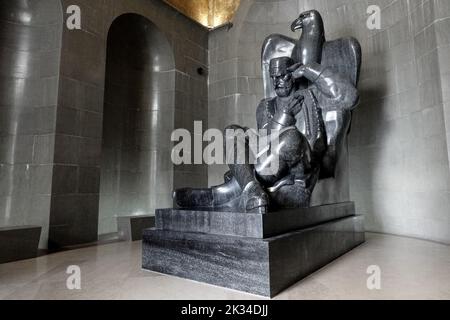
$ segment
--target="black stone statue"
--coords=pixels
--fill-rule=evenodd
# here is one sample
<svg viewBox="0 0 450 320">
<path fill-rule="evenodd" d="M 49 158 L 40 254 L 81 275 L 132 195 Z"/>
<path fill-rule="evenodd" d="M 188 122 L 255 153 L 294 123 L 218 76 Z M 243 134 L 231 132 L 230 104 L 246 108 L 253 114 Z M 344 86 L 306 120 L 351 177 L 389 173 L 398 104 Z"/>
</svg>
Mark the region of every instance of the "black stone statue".
<svg viewBox="0 0 450 320">
<path fill-rule="evenodd" d="M 283 208 L 309 207 L 311 195 L 318 180 L 334 177 L 338 157 L 344 146 L 351 120 L 351 112 L 357 105 L 359 98 L 357 86 L 361 61 L 361 51 L 359 43 L 354 38 L 342 39 L 326 42 L 323 22 L 319 12 L 312 10 L 301 14 L 292 24 L 292 30 L 303 29 L 300 39 L 296 40 L 277 34 L 269 36 L 264 43 L 262 51 L 262 68 L 266 98 L 260 102 L 256 114 L 258 129 L 267 129 L 267 136 L 277 135 L 278 141 L 276 148 L 269 148 L 267 156 L 260 158 L 256 154 L 256 164 L 245 163 L 238 164 L 232 159 L 227 159 L 230 171 L 225 174 L 225 183 L 211 188 L 199 189 L 184 188 L 174 191 L 174 199 L 179 208 L 215 211 L 230 211 L 262 213 Z M 233 136 L 235 151 L 243 150 L 250 154 L 249 138 L 237 139 Z M 246 132 L 247 128 L 233 125 L 226 128 Z M 269 173 L 267 168 L 277 160 L 277 170 Z"/>
</svg>

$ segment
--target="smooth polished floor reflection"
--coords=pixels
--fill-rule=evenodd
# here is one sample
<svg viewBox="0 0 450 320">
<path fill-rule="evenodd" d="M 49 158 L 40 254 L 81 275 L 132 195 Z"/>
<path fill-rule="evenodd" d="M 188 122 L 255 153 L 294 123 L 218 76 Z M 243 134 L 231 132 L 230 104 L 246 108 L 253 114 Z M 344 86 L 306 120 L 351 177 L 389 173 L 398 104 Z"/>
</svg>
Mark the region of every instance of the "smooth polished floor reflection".
<svg viewBox="0 0 450 320">
<path fill-rule="evenodd" d="M 259 297 L 141 270 L 141 242 L 133 243 L 116 243 L 64 252 L 40 257 L 35 259 L 0 265 L 0 299 L 254 299 Z M 450 299 L 450 246 L 419 240 L 379 234 L 367 234 L 367 242 L 277 296 L 276 299 Z M 66 270 L 69 265 L 78 265 L 81 269 L 81 290 L 68 290 L 66 286 L 67 277 Z M 381 269 L 381 290 L 369 290 L 366 285 L 368 276 L 366 272 L 369 265 L 378 265 Z"/>
</svg>

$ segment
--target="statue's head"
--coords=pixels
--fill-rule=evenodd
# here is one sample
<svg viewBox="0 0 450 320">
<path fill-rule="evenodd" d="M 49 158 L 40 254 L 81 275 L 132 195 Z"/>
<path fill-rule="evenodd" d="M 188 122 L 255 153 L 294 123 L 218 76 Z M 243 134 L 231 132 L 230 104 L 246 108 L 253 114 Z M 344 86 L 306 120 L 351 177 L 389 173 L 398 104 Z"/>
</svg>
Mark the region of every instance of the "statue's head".
<svg viewBox="0 0 450 320">
<path fill-rule="evenodd" d="M 322 31 L 323 29 L 323 20 L 320 13 L 316 10 L 312 10 L 301 13 L 299 16 L 292 24 L 290 29 L 294 32 L 299 29 L 304 29 L 310 31 L 307 29 L 317 29 L 318 31 Z"/>
<path fill-rule="evenodd" d="M 277 96 L 282 97 L 286 97 L 290 95 L 293 90 L 295 85 L 295 81 L 289 69 L 294 63 L 293 59 L 286 57 L 281 57 L 279 58 L 275 58 L 270 61 L 270 75 L 273 81 L 273 85 Z"/>
</svg>

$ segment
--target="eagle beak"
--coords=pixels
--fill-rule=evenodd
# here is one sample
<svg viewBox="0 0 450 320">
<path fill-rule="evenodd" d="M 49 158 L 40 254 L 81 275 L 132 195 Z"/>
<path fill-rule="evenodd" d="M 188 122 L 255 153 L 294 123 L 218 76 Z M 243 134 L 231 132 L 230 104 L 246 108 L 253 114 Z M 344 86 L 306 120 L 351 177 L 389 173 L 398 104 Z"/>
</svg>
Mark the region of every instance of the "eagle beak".
<svg viewBox="0 0 450 320">
<path fill-rule="evenodd" d="M 292 32 L 294 32 L 299 29 L 302 29 L 303 25 L 303 21 L 300 17 L 294 21 L 291 26 L 291 27 Z"/>
</svg>

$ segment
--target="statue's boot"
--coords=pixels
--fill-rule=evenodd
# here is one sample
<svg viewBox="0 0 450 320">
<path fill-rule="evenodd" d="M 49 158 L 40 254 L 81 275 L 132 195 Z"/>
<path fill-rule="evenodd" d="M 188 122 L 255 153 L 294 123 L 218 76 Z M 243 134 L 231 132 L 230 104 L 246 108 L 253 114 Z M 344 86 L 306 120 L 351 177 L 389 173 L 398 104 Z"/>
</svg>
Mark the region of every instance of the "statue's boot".
<svg viewBox="0 0 450 320">
<path fill-rule="evenodd" d="M 174 192 L 174 199 L 177 205 L 182 208 L 204 208 L 220 210 L 222 208 L 226 208 L 243 212 L 260 213 L 267 213 L 269 204 L 269 198 L 256 177 L 254 166 L 246 163 L 249 158 L 250 153 L 249 142 L 245 134 L 245 128 L 235 125 L 230 125 L 225 130 L 225 137 L 224 144 L 227 160 L 230 170 L 225 176 L 225 183 L 221 185 L 210 188 L 202 189 L 195 189 L 189 188 L 179 189 Z M 233 153 L 228 151 L 230 144 L 234 149 Z M 232 130 L 234 134 L 228 136 L 228 130 Z"/>
<path fill-rule="evenodd" d="M 230 207 L 234 210 L 238 210 L 242 212 L 261 213 L 267 213 L 269 204 L 269 198 L 260 183 L 256 178 L 254 165 L 250 162 L 252 153 L 250 149 L 249 139 L 246 132 L 249 129 L 238 125 L 230 125 L 225 128 L 224 133 L 224 148 L 226 157 L 226 161 L 230 170 L 225 176 L 225 181 L 229 181 L 239 186 L 240 194 L 237 202 L 232 203 Z"/>
<path fill-rule="evenodd" d="M 224 184 L 208 188 L 183 188 L 175 190 L 173 194 L 173 198 L 176 204 L 181 208 L 188 208 L 193 209 L 197 208 L 208 209 L 232 207 L 239 199 L 242 193 L 242 189 L 234 178 L 228 178 Z"/>
<path fill-rule="evenodd" d="M 241 165 L 235 165 L 229 164 L 230 171 L 232 176 L 234 181 L 235 179 L 242 190 L 239 202 L 239 206 L 240 210 L 251 213 L 257 213 L 264 214 L 268 212 L 269 204 L 269 198 L 267 194 L 256 177 L 255 174 L 254 166 L 249 165 L 245 164 Z"/>
<path fill-rule="evenodd" d="M 245 209 L 245 212 L 251 213 L 255 213 L 264 214 L 268 212 L 269 202 L 269 198 L 265 191 L 264 191 L 259 183 L 251 182 L 247 184 L 242 193 L 239 204 L 240 208 Z"/>
<path fill-rule="evenodd" d="M 258 183 L 251 182 L 247 184 L 243 191 L 236 179 L 228 172 L 225 177 L 225 183 L 220 185 L 209 188 L 183 188 L 175 190 L 173 196 L 176 204 L 181 208 L 188 209 L 202 209 L 221 210 L 225 209 L 232 210 L 237 210 L 245 212 L 263 214 L 267 212 L 269 203 L 268 196 Z"/>
</svg>

